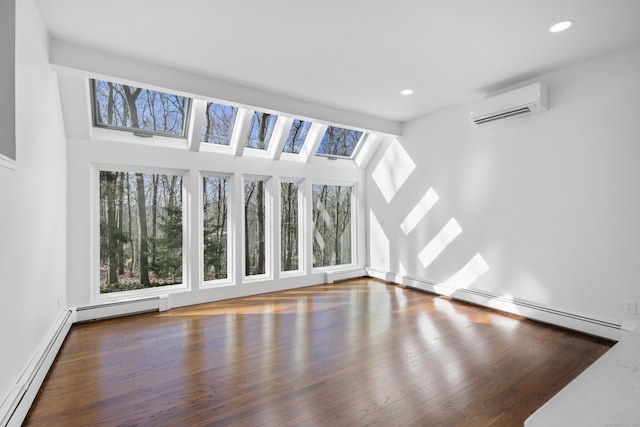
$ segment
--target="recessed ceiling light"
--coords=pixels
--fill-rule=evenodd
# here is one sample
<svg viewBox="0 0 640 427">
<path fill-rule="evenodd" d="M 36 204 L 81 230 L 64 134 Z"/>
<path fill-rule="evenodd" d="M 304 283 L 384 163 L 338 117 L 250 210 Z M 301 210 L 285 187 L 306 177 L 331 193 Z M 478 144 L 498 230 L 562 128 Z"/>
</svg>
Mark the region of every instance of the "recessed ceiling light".
<svg viewBox="0 0 640 427">
<path fill-rule="evenodd" d="M 557 23 L 550 27 L 549 31 L 555 33 L 564 31 L 573 25 L 573 21 L 569 20 L 565 20 Z"/>
<path fill-rule="evenodd" d="M 405 89 L 400 92 L 401 95 L 403 95 L 407 96 L 413 94 L 413 90 L 411 89 Z"/>
</svg>

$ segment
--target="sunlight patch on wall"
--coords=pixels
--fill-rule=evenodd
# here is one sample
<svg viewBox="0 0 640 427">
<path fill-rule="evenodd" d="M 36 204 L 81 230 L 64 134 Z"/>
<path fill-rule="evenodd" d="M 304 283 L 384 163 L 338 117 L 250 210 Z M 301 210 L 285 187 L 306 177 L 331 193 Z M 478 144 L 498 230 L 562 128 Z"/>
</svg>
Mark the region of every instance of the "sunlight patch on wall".
<svg viewBox="0 0 640 427">
<path fill-rule="evenodd" d="M 399 260 L 398 265 L 398 273 L 401 275 L 406 276 L 407 274 L 407 270 L 405 266 Z"/>
<path fill-rule="evenodd" d="M 447 280 L 445 282 L 446 285 L 457 288 L 467 288 L 477 280 L 481 276 L 488 272 L 490 268 L 482 256 L 478 253 L 464 266 Z"/>
<path fill-rule="evenodd" d="M 450 296 L 460 289 L 469 288 L 478 278 L 486 273 L 490 268 L 482 256 L 478 253 L 468 262 L 441 285 L 434 285 L 434 290 L 438 293 L 446 296 Z"/>
<path fill-rule="evenodd" d="M 411 211 L 403 221 L 400 226 L 405 235 L 408 235 L 419 223 L 436 203 L 438 201 L 439 197 L 431 186 L 422 198 Z"/>
<path fill-rule="evenodd" d="M 371 176 L 381 192 L 388 204 L 391 201 L 398 191 L 406 181 L 416 166 L 410 157 L 400 144 L 397 139 L 393 139 Z"/>
<path fill-rule="evenodd" d="M 452 217 L 441 230 L 424 248 L 419 254 L 418 257 L 424 268 L 427 268 L 462 231 L 461 225 Z"/>
<path fill-rule="evenodd" d="M 370 228 L 369 232 L 370 236 L 370 264 L 385 271 L 390 271 L 390 266 L 389 260 L 390 258 L 390 245 L 389 240 L 384 231 L 379 221 L 374 212 L 370 208 Z"/>
</svg>

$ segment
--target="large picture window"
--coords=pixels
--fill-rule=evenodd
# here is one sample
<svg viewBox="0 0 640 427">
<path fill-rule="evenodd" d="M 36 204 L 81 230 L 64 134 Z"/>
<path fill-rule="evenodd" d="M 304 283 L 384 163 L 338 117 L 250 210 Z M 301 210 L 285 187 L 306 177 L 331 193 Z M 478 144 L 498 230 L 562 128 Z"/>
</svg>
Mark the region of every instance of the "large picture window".
<svg viewBox="0 0 640 427">
<path fill-rule="evenodd" d="M 280 230 L 281 238 L 281 271 L 285 272 L 290 271 L 296 271 L 300 270 L 300 266 L 299 255 L 300 251 L 299 226 L 299 182 L 281 182 L 281 226 Z"/>
<path fill-rule="evenodd" d="M 347 186 L 314 184 L 312 187 L 313 207 L 313 267 L 320 267 L 348 264 L 352 264 L 352 247 L 351 204 L 352 186 Z"/>
<path fill-rule="evenodd" d="M 245 276 L 251 276 L 267 274 L 267 249 L 266 244 L 267 228 L 266 180 L 261 179 L 244 179 L 244 232 Z"/>
<path fill-rule="evenodd" d="M 100 171 L 99 176 L 100 260 L 100 283 L 99 290 L 101 294 L 133 290 L 179 284 L 183 282 L 183 214 L 182 175 L 139 173 L 116 171 Z"/>
<path fill-rule="evenodd" d="M 203 237 L 204 247 L 203 256 L 204 270 L 203 272 L 205 281 L 219 280 L 228 278 L 228 189 L 228 177 L 203 177 Z"/>
</svg>

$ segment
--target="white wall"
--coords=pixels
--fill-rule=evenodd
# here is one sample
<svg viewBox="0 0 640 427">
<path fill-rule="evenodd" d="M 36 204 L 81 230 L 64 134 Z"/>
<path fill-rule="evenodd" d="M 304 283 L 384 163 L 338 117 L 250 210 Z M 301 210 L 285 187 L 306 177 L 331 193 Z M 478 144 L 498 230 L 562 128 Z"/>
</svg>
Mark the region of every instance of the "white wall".
<svg viewBox="0 0 640 427">
<path fill-rule="evenodd" d="M 66 146 L 57 81 L 48 63 L 48 38 L 34 0 L 21 0 L 16 2 L 16 115 L 17 167 L 15 171 L 0 167 L 0 288 L 2 292 L 0 315 L 0 340 L 2 344 L 0 370 L 0 404 L 4 400 L 42 343 L 66 304 Z"/>
<path fill-rule="evenodd" d="M 451 282 L 471 288 L 622 323 L 639 324 L 638 316 L 624 314 L 624 299 L 640 301 L 638 262 L 640 258 L 640 123 L 637 105 L 640 98 L 640 47 L 634 47 L 540 77 L 550 85 L 550 110 L 543 114 L 506 122 L 491 128 L 477 128 L 469 123 L 467 104 L 407 122 L 402 137 L 379 152 L 368 168 L 367 193 L 371 250 L 370 265 L 374 268 L 437 282 Z M 438 200 L 412 231 L 406 235 L 401 228 L 402 222 L 431 187 Z M 423 265 L 433 256 L 418 256 L 451 218 L 455 218 L 461 230 L 449 226 L 450 244 L 427 266 Z M 449 241 L 441 233 L 439 243 Z"/>
</svg>

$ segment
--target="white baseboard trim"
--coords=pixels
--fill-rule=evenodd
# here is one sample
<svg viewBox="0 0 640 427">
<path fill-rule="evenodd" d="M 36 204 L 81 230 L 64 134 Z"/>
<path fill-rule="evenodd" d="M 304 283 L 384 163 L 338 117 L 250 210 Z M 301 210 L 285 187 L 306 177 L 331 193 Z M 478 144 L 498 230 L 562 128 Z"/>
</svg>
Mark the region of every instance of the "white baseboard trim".
<svg viewBox="0 0 640 427">
<path fill-rule="evenodd" d="M 56 356 L 74 321 L 73 310 L 64 310 L 32 358 L 27 367 L 0 407 L 0 427 L 17 427 L 22 424 Z"/>
<path fill-rule="evenodd" d="M 352 269 L 348 269 L 329 272 L 326 273 L 326 283 L 331 284 L 337 281 L 344 280 L 366 276 L 367 272 L 365 268 L 354 268 Z"/>
<path fill-rule="evenodd" d="M 403 275 L 396 273 L 383 271 L 368 267 L 367 272 L 369 276 L 387 281 L 406 287 L 413 288 L 467 302 L 549 324 L 612 340 L 618 341 L 629 334 L 638 325 L 629 325 L 584 314 L 577 313 L 551 307 L 545 305 L 475 289 L 453 288 L 444 284 L 417 277 Z"/>
</svg>

